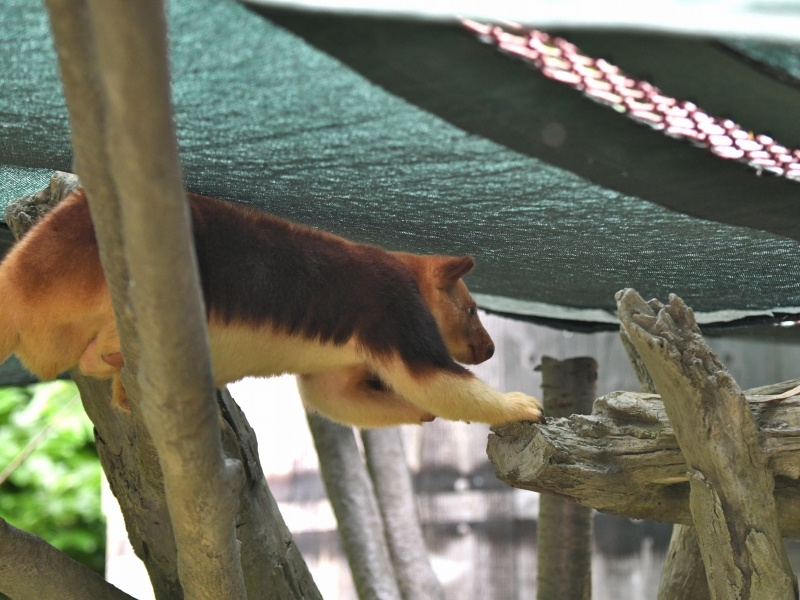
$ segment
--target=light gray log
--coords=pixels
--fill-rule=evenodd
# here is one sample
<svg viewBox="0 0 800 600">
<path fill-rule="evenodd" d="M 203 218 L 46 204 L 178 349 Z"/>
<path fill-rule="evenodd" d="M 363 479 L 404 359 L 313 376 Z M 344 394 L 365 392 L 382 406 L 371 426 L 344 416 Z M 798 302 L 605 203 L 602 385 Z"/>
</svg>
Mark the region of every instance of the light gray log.
<svg viewBox="0 0 800 600">
<path fill-rule="evenodd" d="M 40 538 L 9 525 L 4 519 L 0 518 L 0 592 L 14 599 L 59 600 L 134 600 L 132 597 L 105 581 L 99 575 L 83 565 L 75 561 Z"/>
<path fill-rule="evenodd" d="M 513 486 L 559 496 L 574 502 L 616 515 L 691 525 L 687 468 L 661 400 L 657 395 L 634 392 L 615 392 L 596 399 L 591 416 L 574 415 L 567 419 L 549 419 L 546 426 L 529 423 L 517 423 L 496 427 L 489 437 L 488 454 L 500 479 Z M 800 394 L 785 400 L 763 402 L 764 396 L 780 393 L 797 386 L 800 379 L 751 390 L 746 393 L 751 410 L 761 430 L 763 450 L 776 478 L 775 496 L 781 530 L 786 537 L 800 536 L 800 422 Z"/>
<path fill-rule="evenodd" d="M 384 533 L 382 521 L 372 485 L 366 467 L 358 449 L 352 428 L 341 426 L 318 415 L 308 414 L 308 420 L 319 459 L 321 472 L 330 501 L 337 519 L 340 538 L 351 569 L 355 586 L 360 600 L 400 600 L 401 596 Z"/>
<path fill-rule="evenodd" d="M 694 600 L 711 600 L 705 569 L 700 551 L 696 530 L 694 526 L 675 524 L 663 568 L 658 593 L 658 600 L 673 600 L 677 598 L 690 598 Z M 656 393 L 655 385 L 635 347 L 623 327 L 620 327 L 620 336 L 633 368 L 642 386 L 642 391 L 648 393 Z"/>
<path fill-rule="evenodd" d="M 560 598 L 591 600 L 591 570 L 592 510 L 550 495 L 541 495 L 538 524 L 537 599 L 542 600 Z M 597 390 L 597 363 L 593 358 L 583 357 L 560 361 L 544 355 L 539 369 L 542 373 L 543 405 L 548 419 L 590 413 Z"/>
<path fill-rule="evenodd" d="M 773 497 L 774 481 L 760 443 L 758 429 L 742 392 L 702 338 L 691 311 L 678 296 L 672 295 L 667 306 L 655 301 L 647 303 L 633 290 L 624 290 L 616 296 L 620 321 L 660 393 L 688 467 L 690 487 L 690 509 L 696 529 L 712 598 L 761 598 L 788 599 L 797 597 L 797 584 L 783 546 Z"/>
<path fill-rule="evenodd" d="M 408 468 L 399 428 L 362 429 L 361 434 L 370 475 L 383 522 L 385 534 L 400 591 L 404 600 L 444 600 L 444 591 L 430 564 L 418 513 L 412 481 Z"/>
</svg>

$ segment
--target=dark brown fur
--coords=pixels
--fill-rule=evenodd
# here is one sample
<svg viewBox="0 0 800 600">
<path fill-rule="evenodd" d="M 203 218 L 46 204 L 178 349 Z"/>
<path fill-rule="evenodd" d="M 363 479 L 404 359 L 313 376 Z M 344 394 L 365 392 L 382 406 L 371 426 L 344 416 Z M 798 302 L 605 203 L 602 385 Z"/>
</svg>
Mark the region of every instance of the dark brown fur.
<svg viewBox="0 0 800 600">
<path fill-rule="evenodd" d="M 224 323 L 236 322 L 257 325 L 268 322 L 286 333 L 341 345 L 355 336 L 367 350 L 377 356 L 386 356 L 396 351 L 412 371 L 419 372 L 434 368 L 462 374 L 465 370 L 452 359 L 420 292 L 414 274 L 402 260 L 378 247 L 355 244 L 331 234 L 295 225 L 267 214 L 203 196 L 190 195 L 196 248 L 204 295 L 210 316 Z"/>
</svg>

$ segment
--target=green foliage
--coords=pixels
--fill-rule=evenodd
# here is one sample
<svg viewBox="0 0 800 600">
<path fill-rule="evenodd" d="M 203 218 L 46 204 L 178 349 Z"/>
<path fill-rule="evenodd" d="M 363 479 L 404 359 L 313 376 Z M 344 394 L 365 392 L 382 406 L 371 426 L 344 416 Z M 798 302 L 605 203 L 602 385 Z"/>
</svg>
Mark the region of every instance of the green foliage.
<svg viewBox="0 0 800 600">
<path fill-rule="evenodd" d="M 79 392 L 71 381 L 56 381 L 32 385 L 26 388 L 0 388 L 0 470 L 4 469 L 26 446 L 33 438 L 53 421 L 53 430 L 0 487 L 0 516 L 16 527 L 37 535 L 99 573 L 104 573 L 105 529 L 100 502 L 101 467 L 96 453 L 92 425 L 79 402 L 67 410 L 63 410 Z"/>
</svg>

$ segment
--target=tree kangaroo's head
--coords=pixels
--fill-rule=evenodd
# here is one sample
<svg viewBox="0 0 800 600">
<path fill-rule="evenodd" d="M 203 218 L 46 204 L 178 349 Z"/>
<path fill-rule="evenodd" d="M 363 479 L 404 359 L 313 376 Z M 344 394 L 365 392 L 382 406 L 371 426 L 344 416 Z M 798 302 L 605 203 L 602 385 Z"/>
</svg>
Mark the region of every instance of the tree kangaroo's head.
<svg viewBox="0 0 800 600">
<path fill-rule="evenodd" d="M 481 323 L 477 313 L 477 306 L 461 277 L 474 269 L 475 261 L 471 256 L 456 257 L 442 256 L 424 256 L 400 253 L 393 253 L 411 268 L 417 279 L 420 291 L 425 302 L 432 314 L 449 352 L 457 361 L 468 364 L 478 364 L 490 359 L 494 352 L 493 341 Z"/>
</svg>

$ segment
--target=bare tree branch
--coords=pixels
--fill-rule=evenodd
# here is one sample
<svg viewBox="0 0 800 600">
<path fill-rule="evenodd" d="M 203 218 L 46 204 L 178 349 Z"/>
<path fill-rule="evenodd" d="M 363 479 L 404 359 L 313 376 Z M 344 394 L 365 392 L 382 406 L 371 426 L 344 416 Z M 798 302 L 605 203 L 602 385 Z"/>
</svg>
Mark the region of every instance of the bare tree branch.
<svg viewBox="0 0 800 600">
<path fill-rule="evenodd" d="M 690 487 L 690 509 L 697 532 L 712 598 L 797 598 L 797 585 L 782 543 L 773 495 L 774 483 L 752 414 L 739 387 L 703 340 L 690 309 L 674 294 L 666 307 L 654 300 L 647 304 L 634 290 L 625 290 L 617 294 L 618 311 L 622 325 L 636 349 L 662 398 L 687 464 Z"/>
<path fill-rule="evenodd" d="M 0 517 L 0 591 L 13 599 L 63 600 L 134 600 L 130 596 L 104 580 L 97 574 L 69 557 L 40 538 L 15 528 Z"/>
<path fill-rule="evenodd" d="M 130 340 L 133 332 L 126 325 L 126 263 L 136 284 L 130 288 L 139 342 L 143 344 L 140 376 L 147 405 L 143 413 L 158 449 L 178 549 L 178 569 L 184 591 L 189 598 L 245 598 L 245 591 L 234 527 L 237 491 L 242 482 L 241 464 L 223 459 L 213 390 L 205 320 L 170 107 L 165 16 L 158 0 L 137 3 L 65 1 L 54 0 L 49 5 L 74 133 L 78 167 L 90 195 L 103 262 L 112 291 L 122 338 Z M 137 362 L 130 344 L 123 341 L 123 352 L 128 364 Z M 125 245 L 111 233 L 103 235 L 105 226 L 122 233 Z M 136 392 L 129 377 L 128 388 Z"/>
<path fill-rule="evenodd" d="M 362 429 L 361 434 L 368 467 L 383 521 L 384 529 L 401 594 L 404 600 L 444 600 L 444 591 L 430 564 L 417 509 L 412 480 L 408 469 L 399 428 Z"/>
<path fill-rule="evenodd" d="M 358 449 L 352 428 L 342 426 L 317 415 L 309 414 L 308 420 L 319 459 L 321 471 L 328 495 L 337 518 L 339 532 L 360 600 L 400 600 L 401 596 L 390 557 L 379 511 L 370 479 Z"/>
</svg>

